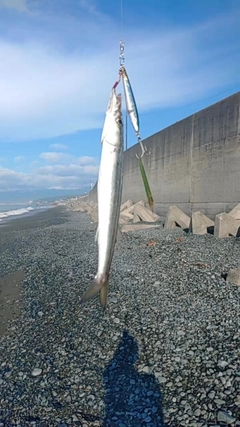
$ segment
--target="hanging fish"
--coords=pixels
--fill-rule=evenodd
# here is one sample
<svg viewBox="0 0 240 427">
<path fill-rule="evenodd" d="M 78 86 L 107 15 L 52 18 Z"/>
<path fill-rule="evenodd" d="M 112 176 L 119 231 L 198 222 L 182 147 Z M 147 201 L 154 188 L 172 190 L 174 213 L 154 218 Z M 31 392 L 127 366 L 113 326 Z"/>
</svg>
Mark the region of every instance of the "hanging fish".
<svg viewBox="0 0 240 427">
<path fill-rule="evenodd" d="M 139 160 L 139 157 L 143 157 L 144 154 L 149 154 L 147 149 L 145 145 L 143 144 L 140 136 L 140 132 L 139 117 L 137 108 L 136 103 L 133 92 L 127 72 L 124 66 L 122 65 L 120 69 L 120 77 L 122 77 L 124 89 L 126 105 L 126 108 L 130 118 L 133 127 L 136 133 L 141 149 L 141 154 L 139 155 L 136 154 L 136 156 Z M 118 83 L 120 82 L 116 82 L 116 86 Z"/>
<path fill-rule="evenodd" d="M 109 274 L 113 256 L 117 236 L 122 193 L 123 171 L 123 149 L 124 149 L 122 113 L 121 104 L 121 95 L 117 95 L 114 84 L 110 97 L 102 133 L 102 150 L 98 183 L 98 229 L 96 237 L 98 244 L 98 271 L 91 285 L 82 298 L 81 302 L 84 303 L 98 293 L 100 294 L 100 301 L 103 309 L 105 310 L 107 302 Z"/>
<path fill-rule="evenodd" d="M 123 82 L 126 104 L 127 111 L 130 117 L 131 122 L 136 133 L 138 137 L 140 137 L 139 130 L 139 118 L 136 104 L 133 92 L 128 75 L 124 66 L 122 66 L 120 70 Z"/>
</svg>

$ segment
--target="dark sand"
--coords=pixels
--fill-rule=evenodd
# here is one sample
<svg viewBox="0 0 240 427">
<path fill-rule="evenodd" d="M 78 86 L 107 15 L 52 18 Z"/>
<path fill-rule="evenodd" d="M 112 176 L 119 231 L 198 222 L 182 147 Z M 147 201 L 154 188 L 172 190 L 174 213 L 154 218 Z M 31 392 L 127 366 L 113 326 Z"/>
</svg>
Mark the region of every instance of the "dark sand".
<svg viewBox="0 0 240 427">
<path fill-rule="evenodd" d="M 57 206 L 43 211 L 35 211 L 27 213 L 14 219 L 11 217 L 0 222 L 0 244 L 1 242 L 1 236 L 12 231 L 29 230 L 27 229 L 39 228 L 45 225 L 55 225 L 63 223 L 68 216 L 68 213 L 65 207 L 61 206 Z"/>
<path fill-rule="evenodd" d="M 21 309 L 21 292 L 24 279 L 24 264 L 20 270 L 15 270 L 13 265 L 13 269 L 11 272 L 11 266 L 13 259 L 9 254 L 11 254 L 11 247 L 14 243 L 16 232 L 52 225 L 59 224 L 66 221 L 68 214 L 65 208 L 61 207 L 55 207 L 48 210 L 12 219 L 0 223 L 0 336 L 4 334 L 7 330 L 9 321 L 18 317 Z M 2 258 L 5 258 L 5 263 L 2 262 Z M 6 271 L 6 264 L 8 267 L 8 271 Z"/>
</svg>

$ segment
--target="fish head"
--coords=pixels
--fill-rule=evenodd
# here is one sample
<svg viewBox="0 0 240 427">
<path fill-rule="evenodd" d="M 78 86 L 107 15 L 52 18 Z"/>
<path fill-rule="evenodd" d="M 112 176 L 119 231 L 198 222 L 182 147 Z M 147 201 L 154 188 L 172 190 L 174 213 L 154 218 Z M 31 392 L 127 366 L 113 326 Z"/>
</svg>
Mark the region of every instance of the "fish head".
<svg viewBox="0 0 240 427">
<path fill-rule="evenodd" d="M 120 73 L 122 77 L 127 78 L 128 77 L 127 74 L 126 70 L 124 66 L 122 66 L 120 70 Z"/>
<path fill-rule="evenodd" d="M 122 110 L 121 106 L 122 102 L 122 98 L 121 94 L 118 94 L 117 96 L 115 88 L 112 88 L 112 90 L 110 96 L 109 102 L 107 110 L 107 114 L 112 115 L 119 126 L 121 126 L 123 125 L 122 120 Z"/>
<path fill-rule="evenodd" d="M 106 141 L 106 146 L 114 148 L 119 148 L 123 146 L 123 129 L 122 112 L 121 103 L 122 99 L 121 94 L 117 95 L 114 86 L 111 91 L 107 109 L 106 111 L 106 115 L 102 133 L 101 142 L 103 145 Z"/>
</svg>

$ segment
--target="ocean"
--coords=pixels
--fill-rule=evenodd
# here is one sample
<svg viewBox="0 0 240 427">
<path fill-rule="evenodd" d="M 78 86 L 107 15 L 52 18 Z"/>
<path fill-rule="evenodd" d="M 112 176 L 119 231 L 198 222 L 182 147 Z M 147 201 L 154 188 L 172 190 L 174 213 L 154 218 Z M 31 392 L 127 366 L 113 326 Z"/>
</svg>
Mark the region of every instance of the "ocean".
<svg viewBox="0 0 240 427">
<path fill-rule="evenodd" d="M 41 204 L 32 201 L 28 201 L 30 202 L 24 203 L 8 204 L 0 203 L 0 222 L 21 216 L 25 215 L 29 215 L 39 211 L 45 210 L 50 208 L 53 206 L 53 202 L 52 202 Z"/>
<path fill-rule="evenodd" d="M 65 201 L 71 197 L 81 196 L 84 193 L 80 190 L 76 190 L 54 191 L 42 190 L 44 191 L 30 191 L 22 192 L 18 191 L 6 192 L 0 191 L 0 223 L 1 225 L 5 222 L 19 217 L 32 215 L 37 212 L 49 209 L 57 204 L 57 203 Z"/>
</svg>

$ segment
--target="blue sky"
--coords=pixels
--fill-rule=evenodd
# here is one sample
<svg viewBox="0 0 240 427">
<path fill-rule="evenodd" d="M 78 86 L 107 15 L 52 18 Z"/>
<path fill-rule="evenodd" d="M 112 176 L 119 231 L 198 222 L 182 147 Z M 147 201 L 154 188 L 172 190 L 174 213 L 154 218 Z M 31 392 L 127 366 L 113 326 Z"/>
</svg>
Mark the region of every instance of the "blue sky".
<svg viewBox="0 0 240 427">
<path fill-rule="evenodd" d="M 119 40 L 123 37 L 125 44 L 125 63 L 132 85 L 139 111 L 142 139 L 199 110 L 239 90 L 240 84 L 240 4 L 239 0 L 204 0 L 200 2 L 189 0 L 148 1 L 122 0 L 123 11 L 121 20 L 121 2 L 105 0 L 0 0 L 0 199 L 2 190 L 53 188 L 66 189 L 83 188 L 96 180 L 101 149 L 100 136 L 111 87 L 118 77 L 119 63 Z M 134 133 L 130 128 L 128 137 L 129 147 L 137 142 Z"/>
</svg>

